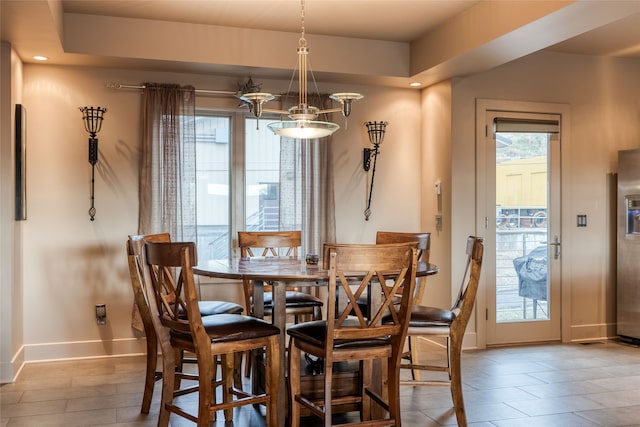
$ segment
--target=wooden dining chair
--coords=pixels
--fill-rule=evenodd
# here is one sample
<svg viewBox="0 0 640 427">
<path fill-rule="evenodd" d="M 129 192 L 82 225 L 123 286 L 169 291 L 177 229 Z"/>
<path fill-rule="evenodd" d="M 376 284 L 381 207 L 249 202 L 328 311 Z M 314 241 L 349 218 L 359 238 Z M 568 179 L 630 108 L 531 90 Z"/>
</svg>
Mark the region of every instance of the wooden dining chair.
<svg viewBox="0 0 640 427">
<path fill-rule="evenodd" d="M 461 359 L 461 354 L 463 339 L 475 302 L 480 277 L 483 254 L 483 241 L 480 237 L 470 236 L 467 240 L 466 250 L 467 260 L 462 282 L 457 298 L 451 309 L 443 309 L 434 307 L 414 305 L 410 314 L 409 325 L 407 333 L 410 337 L 424 337 L 428 338 L 441 337 L 446 338 L 447 346 L 447 355 L 446 366 L 421 364 L 414 358 L 407 364 L 402 364 L 401 368 L 416 370 L 448 372 L 448 380 L 414 380 L 400 381 L 404 385 L 445 385 L 450 387 L 455 412 L 458 425 L 463 427 L 467 425 L 462 386 Z"/>
<path fill-rule="evenodd" d="M 231 420 L 233 408 L 246 405 L 266 404 L 267 425 L 276 426 L 278 417 L 277 410 L 279 367 L 279 348 L 278 339 L 280 332 L 278 328 L 260 319 L 239 314 L 221 314 L 202 317 L 200 311 L 192 266 L 196 265 L 196 245 L 191 242 L 158 243 L 149 242 L 145 244 L 146 258 L 151 274 L 152 292 L 157 316 L 163 326 L 170 330 L 170 346 L 195 354 L 198 368 L 198 407 L 197 416 L 191 413 L 179 403 L 173 402 L 174 391 L 173 376 L 168 376 L 163 383 L 163 387 L 159 425 L 166 426 L 171 412 L 196 423 L 200 427 L 207 426 L 217 410 L 224 410 L 226 420 Z M 233 384 L 234 354 L 257 349 L 265 349 L 265 392 L 257 395 L 251 394 Z M 222 359 L 222 385 L 221 400 L 216 397 L 214 381 L 217 355 Z M 175 367 L 175 359 L 163 358 L 163 372 L 171 372 Z M 175 280 L 173 274 L 176 269 L 180 269 Z"/>
<path fill-rule="evenodd" d="M 161 378 L 164 373 L 157 371 L 158 337 L 153 324 L 151 310 L 144 284 L 145 277 L 144 270 L 145 266 L 144 257 L 144 243 L 149 242 L 171 242 L 170 233 L 157 233 L 159 234 L 135 235 L 130 235 L 126 243 L 126 251 L 128 258 L 131 281 L 135 304 L 141 319 L 146 339 L 146 368 L 145 383 L 141 409 L 141 413 L 149 413 L 155 382 Z M 203 316 L 227 313 L 242 313 L 243 307 L 236 303 L 225 301 L 198 301 L 200 312 Z M 185 359 L 180 351 L 175 355 L 179 371 L 182 372 L 182 362 L 193 362 L 189 359 Z"/>
<path fill-rule="evenodd" d="M 430 233 L 426 232 L 425 233 L 419 232 L 402 232 L 378 231 L 376 235 L 376 244 L 403 243 L 416 242 L 418 251 L 418 263 L 428 263 L 430 254 Z M 420 305 L 426 288 L 426 276 L 415 279 L 417 280 L 414 294 L 413 305 Z M 408 351 L 403 354 L 403 359 L 410 360 L 417 360 L 417 343 L 415 338 L 408 336 L 407 343 Z M 412 370 L 412 379 L 420 379 L 420 370 Z"/>
<path fill-rule="evenodd" d="M 152 397 L 155 380 L 163 378 L 163 390 L 169 377 L 173 378 L 171 387 L 175 397 L 198 391 L 196 387 L 189 387 L 181 389 L 179 385 L 182 379 L 194 381 L 198 381 L 198 375 L 182 373 L 182 360 L 183 352 L 170 344 L 170 333 L 168 328 L 161 324 L 158 316 L 153 314 L 156 300 L 150 282 L 150 277 L 145 271 L 144 253 L 140 255 L 134 254 L 130 249 L 130 242 L 127 240 L 128 262 L 131 279 L 137 305 L 142 299 L 142 306 L 141 315 L 147 336 L 147 361 L 145 381 L 145 387 L 141 412 L 148 414 Z M 174 369 L 167 371 L 156 372 L 157 350 L 159 345 L 163 359 L 170 359 L 174 361 Z M 158 420 L 158 426 L 168 425 L 168 417 Z"/>
<path fill-rule="evenodd" d="M 324 252 L 328 257 L 329 276 L 327 308 L 327 319 L 302 323 L 290 327 L 287 332 L 291 339 L 289 349 L 289 371 L 291 419 L 291 426 L 296 427 L 300 425 L 301 408 L 305 408 L 323 420 L 325 426 L 332 426 L 333 405 L 356 405 L 359 409 L 361 422 L 348 425 L 377 426 L 400 426 L 399 381 L 399 368 L 415 283 L 417 264 L 417 251 L 414 244 L 364 245 L 325 244 Z M 356 394 L 334 397 L 332 391 L 334 362 L 360 361 L 361 377 L 361 386 Z M 320 360 L 324 369 L 323 397 L 317 398 L 317 391 L 311 391 L 312 395 L 301 390 L 301 352 L 309 353 Z M 380 304 L 368 318 L 360 310 L 356 300 L 367 288 L 379 294 Z M 381 359 L 382 375 L 374 385 L 373 361 Z M 335 295 L 345 295 L 345 303 L 338 304 Z M 401 293 L 400 303 L 396 303 L 397 293 Z M 353 289 L 353 284 L 356 280 L 360 283 Z M 371 419 L 380 412 L 377 419 Z"/>
<path fill-rule="evenodd" d="M 241 253 L 241 257 L 268 256 L 290 256 L 297 257 L 301 242 L 301 231 L 281 231 L 269 232 L 265 231 L 247 232 L 239 231 L 238 236 L 238 243 Z M 313 320 L 321 319 L 322 300 L 308 293 L 299 291 L 296 287 L 288 287 L 286 294 L 286 314 L 294 315 L 296 323 L 301 315 L 311 315 Z M 253 314 L 253 282 L 246 279 L 243 283 L 246 307 L 249 312 Z M 273 295 L 268 284 L 265 288 L 264 301 L 264 313 L 271 316 L 273 307 Z"/>
<path fill-rule="evenodd" d="M 238 231 L 238 244 L 242 258 L 250 258 L 256 256 L 288 256 L 297 257 L 302 242 L 300 230 L 294 231 L 256 231 L 252 232 Z M 294 315 L 294 323 L 298 323 L 302 315 L 310 317 L 314 320 L 322 319 L 322 311 L 323 301 L 319 298 L 306 292 L 302 292 L 298 288 L 289 286 L 285 295 L 286 306 L 285 315 Z M 243 280 L 243 287 L 245 299 L 245 308 L 250 315 L 254 315 L 253 280 Z M 263 302 L 263 310 L 265 316 L 273 316 L 273 294 L 271 285 L 265 283 Z M 249 377 L 251 368 L 251 358 L 248 354 L 245 360 L 245 376 Z"/>
</svg>

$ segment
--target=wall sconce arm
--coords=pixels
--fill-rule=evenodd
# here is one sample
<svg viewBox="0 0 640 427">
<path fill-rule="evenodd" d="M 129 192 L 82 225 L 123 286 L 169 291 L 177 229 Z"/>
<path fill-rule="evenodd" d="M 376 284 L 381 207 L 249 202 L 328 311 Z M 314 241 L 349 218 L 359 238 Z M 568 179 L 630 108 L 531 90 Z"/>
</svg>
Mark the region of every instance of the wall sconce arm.
<svg viewBox="0 0 640 427">
<path fill-rule="evenodd" d="M 363 167 L 364 171 L 369 171 L 371 166 L 371 159 L 375 157 L 377 157 L 378 152 L 379 152 L 377 147 L 373 149 L 367 148 L 363 148 Z"/>
</svg>

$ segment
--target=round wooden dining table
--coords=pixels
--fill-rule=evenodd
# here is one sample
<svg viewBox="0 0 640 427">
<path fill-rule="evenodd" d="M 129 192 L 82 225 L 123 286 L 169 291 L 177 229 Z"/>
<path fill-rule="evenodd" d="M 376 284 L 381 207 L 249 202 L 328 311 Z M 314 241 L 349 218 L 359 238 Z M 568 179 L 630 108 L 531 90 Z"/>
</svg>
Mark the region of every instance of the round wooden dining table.
<svg viewBox="0 0 640 427">
<path fill-rule="evenodd" d="M 329 271 L 323 268 L 323 262 L 321 258 L 317 264 L 307 264 L 305 258 L 295 257 L 270 256 L 266 257 L 234 258 L 201 261 L 193 270 L 196 275 L 214 278 L 242 280 L 252 280 L 254 285 L 253 297 L 254 315 L 263 318 L 264 284 L 272 285 L 273 298 L 272 323 L 280 329 L 280 374 L 279 396 L 287 395 L 286 378 L 286 320 L 285 303 L 286 287 L 295 282 L 298 287 L 326 287 L 329 276 Z M 420 261 L 415 276 L 420 277 L 436 274 L 439 270 L 436 265 Z M 278 398 L 279 425 L 284 426 L 287 412 L 286 399 Z"/>
</svg>

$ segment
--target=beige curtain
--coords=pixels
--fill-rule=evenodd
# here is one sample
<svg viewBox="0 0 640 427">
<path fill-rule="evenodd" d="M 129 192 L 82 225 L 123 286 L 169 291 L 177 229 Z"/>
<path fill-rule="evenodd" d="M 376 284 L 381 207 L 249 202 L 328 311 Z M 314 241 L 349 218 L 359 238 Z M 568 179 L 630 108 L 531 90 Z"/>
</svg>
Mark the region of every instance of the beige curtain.
<svg viewBox="0 0 640 427">
<path fill-rule="evenodd" d="M 321 254 L 323 242 L 336 242 L 335 231 L 335 212 L 331 141 L 331 137 L 309 140 L 297 140 L 283 137 L 281 143 L 280 166 L 280 230 L 302 230 L 302 254 L 309 253 Z M 330 108 L 330 99 L 326 96 L 309 96 L 309 103 L 321 109 Z M 282 98 L 283 105 L 296 105 L 298 100 L 297 94 Z M 327 116 L 318 120 L 330 120 Z"/>
<path fill-rule="evenodd" d="M 139 196 L 139 233 L 143 234 L 169 232 L 173 240 L 184 241 L 196 241 L 196 227 L 195 114 L 195 89 L 191 86 L 182 87 L 172 84 L 145 83 L 142 101 L 142 143 Z"/>
</svg>

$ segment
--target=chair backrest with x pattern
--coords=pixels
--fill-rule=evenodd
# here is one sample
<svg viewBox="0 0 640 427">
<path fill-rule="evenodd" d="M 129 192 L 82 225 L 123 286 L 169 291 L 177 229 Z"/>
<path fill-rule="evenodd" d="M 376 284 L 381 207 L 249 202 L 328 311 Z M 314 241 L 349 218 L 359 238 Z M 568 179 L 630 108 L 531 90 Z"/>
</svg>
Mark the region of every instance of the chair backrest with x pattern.
<svg viewBox="0 0 640 427">
<path fill-rule="evenodd" d="M 243 258 L 258 256 L 298 256 L 298 250 L 301 245 L 301 231 L 298 230 L 294 231 L 256 231 L 252 232 L 242 231 L 238 231 L 238 244 Z M 253 284 L 251 280 L 243 280 L 243 285 L 245 300 L 245 307 L 248 313 L 252 313 L 252 306 Z M 270 291 L 272 285 L 265 285 L 265 290 Z"/>
<path fill-rule="evenodd" d="M 268 256 L 298 256 L 298 251 L 301 244 L 301 231 L 260 231 L 250 232 L 242 231 L 238 232 L 238 243 L 241 253 L 241 257 Z"/>
<path fill-rule="evenodd" d="M 328 258 L 329 274 L 329 296 L 346 296 L 345 304 L 337 305 L 336 298 L 328 297 L 327 312 L 336 314 L 328 317 L 327 339 L 329 348 L 338 340 L 385 339 L 403 334 L 403 327 L 405 334 L 414 289 L 417 264 L 417 251 L 414 243 L 377 245 L 339 244 L 324 244 L 323 255 Z M 358 307 L 357 299 L 367 290 L 378 297 L 376 307 L 367 318 Z M 397 294 L 402 294 L 401 302 L 397 305 Z M 381 320 L 386 315 L 392 319 Z"/>
<path fill-rule="evenodd" d="M 189 261 L 195 266 L 197 262 L 197 252 L 194 242 L 181 242 L 175 243 L 159 242 L 146 242 L 146 258 L 155 294 L 161 321 L 164 326 L 179 331 L 186 332 L 190 331 L 188 316 L 187 304 L 183 296 L 184 275 L 176 272 L 181 265 L 181 253 L 185 247 L 189 252 Z M 195 309 L 195 314 L 199 315 L 199 310 Z"/>
</svg>

